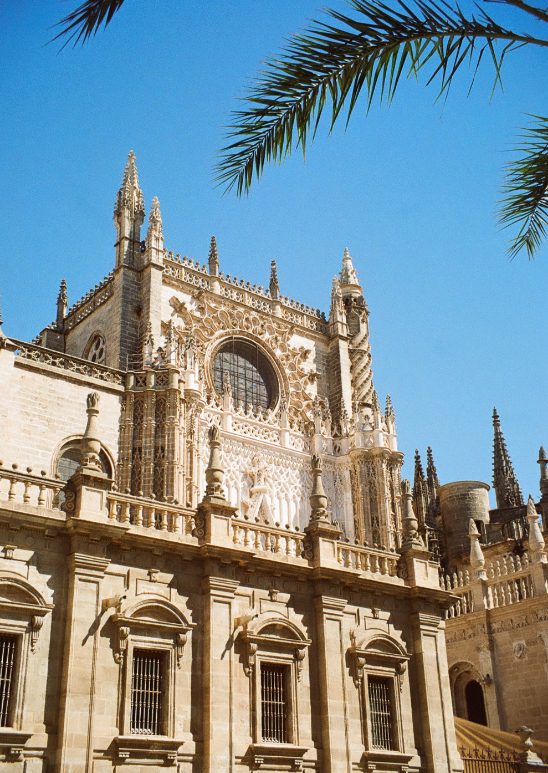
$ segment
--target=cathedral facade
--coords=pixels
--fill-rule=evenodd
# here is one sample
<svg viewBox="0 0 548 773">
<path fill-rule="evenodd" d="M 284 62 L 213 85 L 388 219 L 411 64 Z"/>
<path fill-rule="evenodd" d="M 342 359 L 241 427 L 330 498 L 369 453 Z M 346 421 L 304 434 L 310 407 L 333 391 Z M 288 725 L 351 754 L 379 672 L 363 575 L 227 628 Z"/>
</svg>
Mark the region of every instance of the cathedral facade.
<svg viewBox="0 0 548 773">
<path fill-rule="evenodd" d="M 69 309 L 65 282 L 61 284 L 54 321 L 31 344 L 1 333 L 0 348 L 0 761 L 1 770 L 71 773 L 172 769 L 181 773 L 306 770 L 327 773 L 362 771 L 446 773 L 463 769 L 456 746 L 444 624 L 456 596 L 440 585 L 437 561 L 416 517 L 410 483 L 401 480 L 394 411 L 389 397 L 382 408 L 372 380 L 368 308 L 348 249 L 333 284 L 329 317 L 281 294 L 275 264 L 266 289 L 222 273 L 214 238 L 205 265 L 166 250 L 159 202 L 153 201 L 144 232 L 145 211 L 134 156 L 130 154 L 115 204 L 116 249 L 113 272 Z"/>
</svg>

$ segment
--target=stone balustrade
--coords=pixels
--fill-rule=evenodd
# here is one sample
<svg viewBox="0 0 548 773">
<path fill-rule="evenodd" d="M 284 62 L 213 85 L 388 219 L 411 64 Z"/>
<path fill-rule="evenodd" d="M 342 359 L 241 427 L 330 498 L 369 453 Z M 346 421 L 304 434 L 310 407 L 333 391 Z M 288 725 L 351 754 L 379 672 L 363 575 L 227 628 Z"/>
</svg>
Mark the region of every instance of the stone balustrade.
<svg viewBox="0 0 548 773">
<path fill-rule="evenodd" d="M 191 536 L 195 526 L 194 511 L 172 504 L 110 491 L 107 497 L 108 519 L 117 523 L 176 534 Z"/>
<path fill-rule="evenodd" d="M 363 546 L 341 543 L 337 543 L 336 557 L 338 564 L 345 568 L 352 569 L 361 572 L 393 577 L 397 576 L 397 571 L 399 556 L 395 553 L 388 552 Z"/>
<path fill-rule="evenodd" d="M 49 478 L 44 470 L 38 476 L 31 468 L 27 467 L 24 472 L 19 470 L 17 464 L 13 464 L 10 470 L 4 466 L 0 461 L 0 500 L 59 510 L 59 493 L 64 486 L 64 481 Z"/>
<path fill-rule="evenodd" d="M 233 518 L 231 522 L 232 538 L 233 544 L 239 547 L 249 548 L 256 552 L 273 554 L 277 557 L 297 559 L 304 558 L 304 535 L 299 532 L 286 530 L 265 524 L 252 523 L 239 518 Z"/>
<path fill-rule="evenodd" d="M 458 598 L 447 611 L 446 617 L 451 618 L 478 611 L 478 598 L 480 602 L 480 608 L 491 609 L 508 606 L 526 599 L 532 598 L 536 595 L 532 572 L 532 565 L 526 551 L 521 557 L 513 554 L 507 554 L 499 557 L 487 563 L 485 569 L 483 577 L 471 578 L 468 571 L 456 573 L 449 575 L 440 575 L 440 586 L 445 590 L 449 591 Z"/>
<path fill-rule="evenodd" d="M 124 375 L 121 371 L 64 353 L 55 351 L 30 343 L 23 342 L 15 339 L 9 339 L 16 346 L 15 355 L 18 360 L 52 367 L 84 376 L 94 378 L 113 385 L 122 386 L 124 382 Z"/>
</svg>

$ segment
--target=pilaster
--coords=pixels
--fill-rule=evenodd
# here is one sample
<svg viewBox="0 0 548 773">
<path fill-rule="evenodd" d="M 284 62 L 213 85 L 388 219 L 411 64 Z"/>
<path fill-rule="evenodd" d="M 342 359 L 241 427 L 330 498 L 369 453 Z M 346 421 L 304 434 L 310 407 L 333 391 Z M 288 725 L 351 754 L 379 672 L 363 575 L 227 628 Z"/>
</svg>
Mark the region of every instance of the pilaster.
<svg viewBox="0 0 548 773">
<path fill-rule="evenodd" d="M 234 630 L 235 604 L 235 593 L 240 583 L 236 580 L 221 576 L 206 575 L 202 582 L 203 608 L 203 658 L 202 665 L 203 737 L 203 760 L 201 770 L 205 773 L 231 773 L 234 769 L 234 760 L 232 728 L 233 722 L 233 681 L 234 657 L 231 643 Z"/>
<path fill-rule="evenodd" d="M 93 752 L 93 740 L 94 706 L 98 684 L 96 671 L 97 655 L 100 638 L 100 626 L 95 623 L 100 620 L 103 579 L 110 560 L 103 555 L 95 555 L 81 550 L 81 540 L 77 538 L 73 547 L 78 548 L 68 557 L 68 587 L 63 672 L 60 695 L 57 770 L 67 773 L 92 773 L 94 767 Z"/>
<path fill-rule="evenodd" d="M 347 601 L 343 599 L 319 594 L 314 599 L 317 642 L 318 670 L 320 701 L 319 717 L 321 722 L 322 750 L 321 773 L 350 773 L 351 767 L 349 748 L 347 710 L 347 701 L 345 693 L 346 671 L 343 643 L 343 614 Z"/>
</svg>

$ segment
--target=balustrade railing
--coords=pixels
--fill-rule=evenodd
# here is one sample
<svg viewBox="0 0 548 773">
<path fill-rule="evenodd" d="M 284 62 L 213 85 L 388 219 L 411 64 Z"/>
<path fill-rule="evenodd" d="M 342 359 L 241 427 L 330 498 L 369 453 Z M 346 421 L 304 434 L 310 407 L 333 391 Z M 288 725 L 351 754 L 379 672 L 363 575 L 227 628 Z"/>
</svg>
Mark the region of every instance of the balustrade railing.
<svg viewBox="0 0 548 773">
<path fill-rule="evenodd" d="M 10 339 L 17 347 L 15 354 L 18 358 L 32 362 L 47 365 L 82 375 L 95 378 L 108 383 L 118 385 L 124 385 L 124 374 L 120 371 L 95 363 L 33 344 L 19 341 L 15 339 Z"/>
<path fill-rule="evenodd" d="M 337 561 L 341 566 L 363 572 L 388 576 L 396 576 L 399 557 L 396 553 L 391 553 L 362 546 L 346 544 L 347 543 L 337 543 L 337 547 L 336 551 Z"/>
<path fill-rule="evenodd" d="M 145 499 L 115 492 L 110 492 L 107 497 L 108 511 L 108 520 L 137 527 L 190 536 L 195 526 L 195 519 L 193 511 L 173 504 L 154 500 Z"/>
<path fill-rule="evenodd" d="M 279 557 L 304 558 L 304 534 L 299 532 L 286 530 L 264 524 L 252 523 L 239 518 L 234 518 L 231 523 L 232 535 L 232 541 L 234 545 L 252 549 L 258 552 L 270 553 Z"/>
<path fill-rule="evenodd" d="M 14 464 L 11 469 L 5 468 L 0 461 L 0 500 L 59 510 L 59 493 L 65 485 L 64 481 L 49 478 L 44 470 L 37 476 L 29 466 L 24 472 L 18 469 L 18 465 Z"/>
</svg>

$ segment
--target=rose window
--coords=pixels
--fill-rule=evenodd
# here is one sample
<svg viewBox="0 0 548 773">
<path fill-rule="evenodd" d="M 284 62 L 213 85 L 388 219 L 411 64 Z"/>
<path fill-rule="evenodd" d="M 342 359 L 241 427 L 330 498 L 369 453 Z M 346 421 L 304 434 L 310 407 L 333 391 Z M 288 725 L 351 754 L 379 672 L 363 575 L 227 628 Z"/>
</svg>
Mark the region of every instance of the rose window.
<svg viewBox="0 0 548 773">
<path fill-rule="evenodd" d="M 235 403 L 244 405 L 246 410 L 251 406 L 255 412 L 260 409 L 265 410 L 274 406 L 278 395 L 277 380 L 272 365 L 262 351 L 255 343 L 241 339 L 233 338 L 223 343 L 214 356 L 213 365 L 213 380 L 216 391 L 219 395 L 229 386 Z"/>
</svg>

